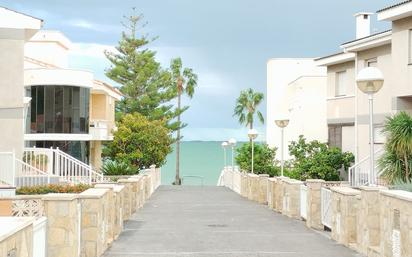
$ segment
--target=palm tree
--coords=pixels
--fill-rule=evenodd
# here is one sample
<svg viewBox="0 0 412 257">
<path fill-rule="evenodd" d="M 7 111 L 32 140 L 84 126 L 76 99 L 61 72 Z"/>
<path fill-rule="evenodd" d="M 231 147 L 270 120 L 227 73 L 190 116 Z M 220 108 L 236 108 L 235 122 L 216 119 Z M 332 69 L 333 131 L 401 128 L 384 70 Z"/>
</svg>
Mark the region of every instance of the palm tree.
<svg viewBox="0 0 412 257">
<path fill-rule="evenodd" d="M 171 65 L 172 81 L 176 85 L 177 93 L 177 114 L 177 122 L 178 126 L 176 140 L 176 168 L 175 185 L 181 185 L 180 172 L 180 142 L 181 138 L 180 129 L 187 125 L 181 122 L 181 113 L 189 107 L 181 107 L 181 97 L 184 92 L 188 97 L 192 98 L 194 94 L 195 87 L 197 86 L 197 82 L 198 78 L 191 68 L 182 68 L 182 61 L 179 57 L 171 61 Z"/>
<path fill-rule="evenodd" d="M 254 115 L 257 114 L 258 119 L 263 125 L 264 121 L 263 114 L 257 110 L 258 105 L 262 102 L 264 98 L 264 94 L 259 92 L 254 92 L 253 88 L 249 88 L 249 89 L 241 91 L 240 96 L 237 98 L 233 116 L 237 116 L 240 124 L 245 124 L 249 129 L 253 129 L 254 123 Z"/>
<path fill-rule="evenodd" d="M 411 181 L 412 173 L 411 175 L 412 167 L 412 117 L 404 111 L 399 113 L 387 119 L 384 129 L 387 139 L 385 146 L 385 152 L 379 161 L 379 166 L 382 171 L 384 177 L 385 177 L 392 183 L 400 180 L 408 183 Z"/>
</svg>

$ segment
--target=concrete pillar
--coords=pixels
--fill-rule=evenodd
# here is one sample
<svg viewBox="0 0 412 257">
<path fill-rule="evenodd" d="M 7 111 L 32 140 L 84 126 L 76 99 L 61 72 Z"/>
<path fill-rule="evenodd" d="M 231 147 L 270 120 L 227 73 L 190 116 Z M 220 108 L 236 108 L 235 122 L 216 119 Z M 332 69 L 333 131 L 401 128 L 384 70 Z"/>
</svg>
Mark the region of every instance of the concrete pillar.
<svg viewBox="0 0 412 257">
<path fill-rule="evenodd" d="M 267 174 L 260 174 L 258 180 L 258 191 L 259 189 L 258 197 L 258 203 L 267 205 L 266 204 L 268 203 L 267 199 L 268 185 L 268 181 L 269 175 Z"/>
<path fill-rule="evenodd" d="M 259 189 L 258 185 L 259 181 L 259 176 L 254 174 L 247 174 L 248 178 L 248 196 L 247 196 L 249 200 L 256 201 L 258 200 Z"/>
<path fill-rule="evenodd" d="M 274 196 L 275 183 L 276 179 L 274 178 L 269 178 L 268 181 L 268 191 L 267 196 L 268 206 L 270 209 L 274 209 L 275 203 L 275 194 Z"/>
<path fill-rule="evenodd" d="M 303 183 L 302 181 L 291 179 L 283 179 L 283 203 L 282 214 L 283 214 L 291 218 L 299 219 L 300 220 L 301 219 L 300 210 L 300 188 Z"/>
<path fill-rule="evenodd" d="M 307 189 L 307 214 L 306 225 L 311 228 L 321 230 L 325 229 L 321 221 L 321 189 L 322 185 L 326 182 L 324 180 L 316 179 L 308 179 L 307 181 L 306 179 Z"/>
<path fill-rule="evenodd" d="M 124 186 L 123 198 L 122 203 L 123 201 L 123 208 L 122 206 L 123 214 L 123 221 L 128 220 L 132 214 L 132 193 L 133 195 L 132 189 L 132 185 L 130 181 L 126 179 L 121 179 L 117 181 L 119 184 Z"/>
<path fill-rule="evenodd" d="M 274 188 L 274 194 L 273 192 L 274 198 L 274 210 L 277 212 L 281 213 L 283 208 L 283 179 L 286 179 L 286 177 L 275 177 Z"/>
<path fill-rule="evenodd" d="M 248 178 L 247 174 L 243 173 L 241 173 L 241 190 L 240 195 L 243 197 L 247 198 L 248 194 Z"/>
<path fill-rule="evenodd" d="M 379 251 L 380 243 L 380 236 L 381 232 L 380 225 L 380 209 L 379 190 L 388 189 L 384 187 L 370 186 L 363 186 L 359 188 L 361 192 L 360 195 L 360 204 L 358 213 L 357 244 L 357 249 L 362 255 L 368 256 L 368 252 L 375 251 Z"/>
<path fill-rule="evenodd" d="M 48 219 L 47 224 L 47 257 L 78 257 L 80 254 L 80 232 L 81 206 L 78 200 L 78 194 L 48 194 L 42 197 L 44 204 L 44 212 Z"/>
<path fill-rule="evenodd" d="M 358 214 L 360 202 L 360 191 L 349 187 L 331 187 L 332 195 L 332 217 L 331 232 L 332 239 L 336 240 L 337 242 L 353 249 L 356 249 L 357 237 L 358 218 Z"/>
</svg>

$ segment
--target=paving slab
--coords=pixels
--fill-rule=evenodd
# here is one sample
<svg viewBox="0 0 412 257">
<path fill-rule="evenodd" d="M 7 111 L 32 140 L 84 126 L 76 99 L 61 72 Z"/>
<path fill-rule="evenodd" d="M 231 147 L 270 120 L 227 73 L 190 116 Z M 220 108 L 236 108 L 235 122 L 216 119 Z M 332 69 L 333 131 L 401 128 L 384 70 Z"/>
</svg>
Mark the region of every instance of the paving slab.
<svg viewBox="0 0 412 257">
<path fill-rule="evenodd" d="M 198 257 L 316 257 L 349 257 L 362 256 L 355 252 L 333 241 L 325 233 L 308 229 L 302 221 L 290 219 L 271 210 L 266 206 L 250 201 L 223 187 L 203 186 L 160 186 L 141 210 L 133 215 L 129 221 L 125 222 L 125 229 L 104 256 L 109 257 Z"/>
</svg>

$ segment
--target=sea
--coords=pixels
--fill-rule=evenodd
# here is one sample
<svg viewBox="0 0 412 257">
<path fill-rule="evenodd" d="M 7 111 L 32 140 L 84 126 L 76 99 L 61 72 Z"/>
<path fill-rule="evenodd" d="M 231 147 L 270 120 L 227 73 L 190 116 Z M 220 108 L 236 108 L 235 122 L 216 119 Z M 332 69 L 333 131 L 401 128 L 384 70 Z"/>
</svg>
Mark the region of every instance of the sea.
<svg viewBox="0 0 412 257">
<path fill-rule="evenodd" d="M 216 185 L 221 171 L 224 165 L 224 152 L 220 141 L 182 141 L 180 148 L 180 175 L 183 179 L 183 185 L 201 185 L 203 178 L 203 185 Z M 161 168 L 162 172 L 162 185 L 170 185 L 174 182 L 176 167 L 176 158 L 175 145 L 173 152 L 168 155 L 166 164 Z M 231 164 L 231 150 L 227 148 L 227 160 L 228 164 Z"/>
</svg>

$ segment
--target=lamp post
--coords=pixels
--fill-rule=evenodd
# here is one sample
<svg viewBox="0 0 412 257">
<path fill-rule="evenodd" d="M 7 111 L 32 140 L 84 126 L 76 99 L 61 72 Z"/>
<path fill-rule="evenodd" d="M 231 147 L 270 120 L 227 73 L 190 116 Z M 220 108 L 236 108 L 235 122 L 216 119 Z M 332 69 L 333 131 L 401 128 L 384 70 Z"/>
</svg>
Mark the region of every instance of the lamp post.
<svg viewBox="0 0 412 257">
<path fill-rule="evenodd" d="M 226 149 L 229 144 L 228 145 L 228 141 L 227 143 L 226 141 L 221 144 L 221 145 L 223 149 L 224 153 L 224 169 L 226 169 L 227 163 L 227 154 Z"/>
<path fill-rule="evenodd" d="M 281 128 L 281 177 L 285 176 L 284 175 L 284 129 L 289 123 L 289 119 L 277 119 L 279 120 L 275 120 L 276 125 L 280 128 Z"/>
<path fill-rule="evenodd" d="M 248 136 L 251 141 L 252 152 L 251 153 L 251 171 L 253 175 L 254 173 L 254 141 L 257 137 L 258 135 L 258 133 L 256 129 L 250 129 L 248 132 Z"/>
<path fill-rule="evenodd" d="M 368 95 L 369 109 L 369 120 L 370 154 L 370 165 L 369 180 L 369 184 L 376 185 L 376 175 L 374 171 L 375 170 L 374 149 L 374 134 L 373 111 L 373 94 L 377 93 L 382 87 L 384 82 L 384 78 L 380 70 L 375 67 L 368 67 L 361 70 L 358 74 L 356 78 L 356 82 L 359 89 L 364 93 Z"/>
<path fill-rule="evenodd" d="M 230 138 L 228 142 L 231 147 L 232 151 L 232 171 L 234 171 L 234 148 L 237 142 L 234 138 Z"/>
</svg>

